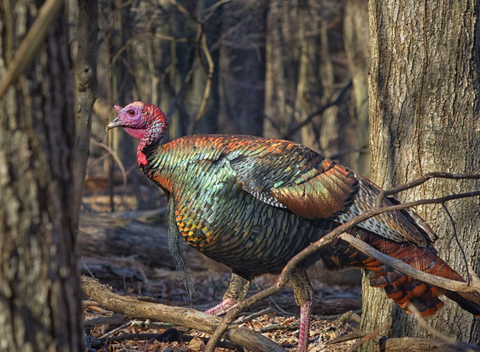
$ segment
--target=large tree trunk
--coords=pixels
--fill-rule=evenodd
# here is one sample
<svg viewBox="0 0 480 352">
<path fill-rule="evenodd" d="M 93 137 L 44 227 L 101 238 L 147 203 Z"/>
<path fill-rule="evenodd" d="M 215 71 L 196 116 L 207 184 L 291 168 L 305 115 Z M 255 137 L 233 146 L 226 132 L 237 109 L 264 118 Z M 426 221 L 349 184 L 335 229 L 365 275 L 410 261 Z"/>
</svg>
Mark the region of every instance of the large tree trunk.
<svg viewBox="0 0 480 352">
<path fill-rule="evenodd" d="M 67 34 L 67 16 L 59 15 L 47 32 L 46 40 L 31 64 L 0 100 L 0 193 L 1 197 L 0 208 L 0 313 L 0 351 L 82 351 L 80 316 L 81 312 L 79 279 L 76 263 L 74 230 L 73 225 L 73 181 L 72 164 L 74 143 L 73 80 L 69 57 Z M 11 65 L 13 56 L 38 13 L 41 1 L 7 1 L 0 4 L 0 39 L 4 50 L 0 51 L 0 76 L 5 76 L 6 65 Z"/>
<path fill-rule="evenodd" d="M 480 139 L 478 133 L 480 119 L 476 103 L 479 97 L 478 70 L 478 2 L 466 0 L 452 2 L 447 0 L 425 3 L 412 0 L 388 1 L 372 0 L 369 5 L 371 56 L 369 91 L 370 104 L 372 161 L 372 176 L 374 181 L 385 188 L 408 182 L 429 172 L 438 171 L 458 173 L 480 173 Z M 425 334 L 412 318 L 387 299 L 383 290 L 370 288 L 368 284 L 364 284 L 364 306 L 362 328 L 368 331 L 373 331 L 389 321 L 393 323 L 390 329 L 381 333 L 394 337 L 405 336 L 421 336 Z M 465 251 L 468 266 L 475 269 L 478 263 L 480 218 L 478 214 L 478 199 L 467 199 L 447 203 L 454 220 L 459 240 Z M 441 205 L 418 207 L 417 212 L 428 221 L 439 236 L 435 246 L 439 251 L 439 256 L 466 278 L 466 266 L 459 247 L 455 241 L 451 222 Z M 429 324 L 448 335 L 453 335 L 466 342 L 477 342 L 479 337 L 479 321 L 452 302 L 448 303 L 436 316 L 428 320 Z M 424 198 L 433 198 L 480 188 L 480 182 L 456 182 L 448 180 L 432 180 L 421 186 L 397 196 L 402 201 Z M 372 351 L 372 345 L 363 347 Z"/>
</svg>

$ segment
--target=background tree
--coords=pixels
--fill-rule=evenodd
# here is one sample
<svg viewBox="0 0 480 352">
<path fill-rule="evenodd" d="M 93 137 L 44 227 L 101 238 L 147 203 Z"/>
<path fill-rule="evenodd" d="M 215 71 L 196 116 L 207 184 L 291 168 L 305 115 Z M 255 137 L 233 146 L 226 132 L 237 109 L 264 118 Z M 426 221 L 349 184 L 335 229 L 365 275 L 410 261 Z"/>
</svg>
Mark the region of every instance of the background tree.
<svg viewBox="0 0 480 352">
<path fill-rule="evenodd" d="M 429 172 L 438 171 L 457 173 L 480 173 L 480 139 L 479 134 L 480 118 L 477 103 L 479 96 L 478 65 L 479 45 L 478 41 L 479 11 L 478 2 L 466 0 L 452 2 L 448 1 L 424 2 L 406 0 L 388 2 L 376 0 L 369 2 L 371 57 L 369 90 L 370 104 L 370 124 L 372 156 L 372 176 L 374 181 L 385 188 L 408 182 Z M 477 197 L 453 202 L 447 206 L 454 220 L 459 242 L 465 252 L 466 260 L 454 236 L 454 229 L 448 215 L 441 205 L 420 207 L 416 211 L 429 222 L 439 237 L 435 244 L 441 257 L 466 278 L 466 265 L 474 270 L 478 268 L 480 218 L 478 214 L 479 201 Z M 393 326 L 380 332 L 390 337 L 413 336 L 424 336 L 425 332 L 408 316 L 388 299 L 382 290 L 373 289 L 364 281 L 363 290 L 363 313 L 362 328 L 371 332 L 391 321 Z M 462 341 L 475 342 L 479 337 L 479 324 L 477 319 L 454 304 L 448 303 L 439 313 L 429 320 L 429 324 L 448 335 L 453 335 Z M 438 197 L 480 188 L 479 181 L 454 182 L 437 179 L 397 196 L 401 201 Z M 373 350 L 372 343 L 363 346 L 362 350 Z"/>
<path fill-rule="evenodd" d="M 80 291 L 76 255 L 76 246 L 73 209 L 73 163 L 74 151 L 73 78 L 70 63 L 67 35 L 68 25 L 67 16 L 55 16 L 63 6 L 63 1 L 47 1 L 41 10 L 42 1 L 3 1 L 0 6 L 0 37 L 2 48 L 0 62 L 0 75 L 4 84 L 9 76 L 6 69 L 19 68 L 16 80 L 12 80 L 8 91 L 0 93 L 0 192 L 2 199 L 0 206 L 0 310 L 1 351 L 20 351 L 24 350 L 41 351 L 82 351 Z M 28 43 L 20 45 L 27 38 Z M 41 20 L 32 24 L 36 18 Z"/>
<path fill-rule="evenodd" d="M 357 126 L 356 131 L 356 150 L 358 153 L 355 166 L 356 171 L 368 178 L 370 177 L 370 165 L 371 161 L 369 149 L 369 140 L 368 87 L 369 53 L 370 49 L 369 42 L 368 11 L 368 1 L 362 0 L 347 0 L 345 8 L 344 33 L 345 39 L 345 50 L 351 71 L 353 84 L 353 94 L 355 118 Z"/>
</svg>

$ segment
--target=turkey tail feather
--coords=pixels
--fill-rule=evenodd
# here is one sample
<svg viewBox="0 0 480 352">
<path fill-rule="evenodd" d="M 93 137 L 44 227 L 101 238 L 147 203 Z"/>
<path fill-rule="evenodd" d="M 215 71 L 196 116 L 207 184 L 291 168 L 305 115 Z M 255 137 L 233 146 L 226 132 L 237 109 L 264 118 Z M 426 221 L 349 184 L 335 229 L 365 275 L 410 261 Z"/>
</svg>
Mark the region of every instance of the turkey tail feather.
<svg viewBox="0 0 480 352">
<path fill-rule="evenodd" d="M 438 296 L 444 295 L 458 304 L 464 309 L 480 317 L 480 293 L 457 293 L 440 288 L 413 278 L 385 264 L 368 256 L 346 242 L 339 240 L 333 255 L 342 260 L 325 260 L 326 267 L 330 269 L 352 266 L 366 270 L 372 287 L 383 287 L 388 297 L 408 312 L 408 304 L 412 303 L 418 310 L 422 316 L 427 317 L 436 313 L 444 304 Z M 434 275 L 457 281 L 464 282 L 463 278 L 451 268 L 428 247 L 419 247 L 413 244 L 405 242 L 396 242 L 357 228 L 352 230 L 352 234 L 385 254 L 397 259 L 401 260 L 416 269 Z"/>
</svg>

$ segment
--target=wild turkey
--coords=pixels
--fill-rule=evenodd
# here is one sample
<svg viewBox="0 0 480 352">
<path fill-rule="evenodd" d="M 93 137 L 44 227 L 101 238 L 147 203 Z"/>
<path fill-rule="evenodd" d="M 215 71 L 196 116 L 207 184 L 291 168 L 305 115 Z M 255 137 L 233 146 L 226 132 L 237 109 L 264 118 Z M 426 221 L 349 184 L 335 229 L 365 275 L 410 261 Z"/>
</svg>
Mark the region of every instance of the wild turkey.
<svg viewBox="0 0 480 352">
<path fill-rule="evenodd" d="M 166 192 L 169 198 L 173 232 L 179 233 L 187 243 L 211 258 L 232 268 L 232 280 L 223 302 L 207 312 L 218 314 L 224 313 L 247 295 L 249 281 L 256 276 L 268 273 L 277 274 L 295 254 L 339 225 L 372 207 L 380 190 L 375 184 L 344 167 L 303 146 L 289 141 L 238 135 L 199 135 L 183 137 L 166 144 L 159 145 L 167 129 L 167 121 L 163 112 L 154 105 L 135 102 L 123 108 L 116 106 L 117 116 L 106 128 L 121 127 L 140 142 L 137 151 L 137 158 L 141 171 Z M 313 291 L 304 270 L 315 262 L 321 260 L 327 269 L 334 270 L 352 266 L 367 269 L 372 286 L 383 287 L 390 298 L 406 310 L 410 301 L 425 317 L 434 314 L 444 303 L 436 296 L 444 294 L 475 315 L 480 316 L 480 294 L 459 294 L 441 289 L 411 278 L 363 254 L 342 240 L 337 240 L 303 262 L 289 278 L 297 301 L 301 308 L 301 323 L 298 351 L 307 351 L 311 306 Z M 382 252 L 405 262 L 420 270 L 454 280 L 464 280 L 438 256 L 427 233 L 429 229 L 417 215 L 403 211 L 382 214 L 361 223 L 349 232 Z M 385 206 L 393 203 L 388 199 L 384 199 Z"/>
</svg>

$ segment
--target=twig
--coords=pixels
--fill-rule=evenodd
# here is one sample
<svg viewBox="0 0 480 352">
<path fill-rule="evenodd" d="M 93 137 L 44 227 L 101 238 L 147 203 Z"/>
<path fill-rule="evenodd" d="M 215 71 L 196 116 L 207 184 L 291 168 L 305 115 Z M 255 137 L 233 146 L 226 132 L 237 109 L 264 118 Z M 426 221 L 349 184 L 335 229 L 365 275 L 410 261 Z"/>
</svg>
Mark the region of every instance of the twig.
<svg viewBox="0 0 480 352">
<path fill-rule="evenodd" d="M 269 301 L 273 303 L 278 310 L 282 313 L 288 316 L 297 316 L 298 318 L 298 315 L 296 315 L 287 311 L 280 307 L 276 301 L 271 297 L 269 297 Z"/>
<path fill-rule="evenodd" d="M 343 101 L 343 98 L 346 92 L 352 85 L 352 80 L 350 80 L 345 87 L 342 88 L 337 96 L 337 98 L 312 113 L 304 120 L 296 126 L 283 134 L 282 139 L 288 139 L 291 135 L 299 130 L 305 126 L 313 120 L 316 116 L 322 114 L 326 110 L 331 107 L 337 105 Z"/>
<path fill-rule="evenodd" d="M 262 333 L 263 333 L 275 330 L 291 329 L 292 327 L 291 328 L 290 324 L 286 325 L 282 325 L 277 323 L 276 324 L 272 324 L 258 329 L 256 330 Z M 296 326 L 295 329 L 297 328 Z"/>
<path fill-rule="evenodd" d="M 431 172 L 411 182 L 386 190 L 381 191 L 377 197 L 375 206 L 380 207 L 384 198 L 389 195 L 393 195 L 400 192 L 420 185 L 433 178 L 442 178 L 459 180 L 462 179 L 480 179 L 480 174 L 458 174 L 438 172 Z"/>
<path fill-rule="evenodd" d="M 118 326 L 123 324 L 127 321 L 126 320 L 122 314 L 113 314 L 110 316 L 101 316 L 96 318 L 85 320 L 83 324 L 84 326 L 88 326 L 92 327 L 93 326 L 106 324 L 111 325 L 116 325 Z"/>
<path fill-rule="evenodd" d="M 384 330 L 391 327 L 392 324 L 393 323 L 389 322 L 381 326 L 373 332 L 364 336 L 361 340 L 352 345 L 347 352 L 351 352 L 355 351 L 358 347 L 367 342 L 371 340 L 377 338 L 378 340 L 378 335 Z"/>
<path fill-rule="evenodd" d="M 196 18 L 187 10 L 180 4 L 175 0 L 170 0 L 170 1 L 179 11 L 183 13 L 194 22 L 198 24 L 200 21 Z"/>
<path fill-rule="evenodd" d="M 353 332 L 346 334 L 325 342 L 326 345 L 332 345 L 344 342 L 362 338 L 366 337 L 368 334 L 362 331 L 358 330 L 354 330 Z"/>
<path fill-rule="evenodd" d="M 347 149 L 339 151 L 337 153 L 330 155 L 326 156 L 330 159 L 335 159 L 343 155 L 357 152 L 367 154 L 371 153 L 369 148 L 349 148 L 351 149 Z"/>
<path fill-rule="evenodd" d="M 138 334 L 124 334 L 119 336 L 111 337 L 107 337 L 102 340 L 109 342 L 118 342 L 128 340 L 152 340 L 156 338 L 159 334 L 151 333 L 140 333 Z M 227 341 L 219 341 L 218 347 L 233 350 L 239 350 L 241 347 L 238 345 L 231 343 Z M 187 342 L 191 341 L 194 337 L 189 335 L 182 334 L 182 340 Z M 208 342 L 209 338 L 198 337 L 204 341 L 204 343 Z"/>
<path fill-rule="evenodd" d="M 269 302 L 273 303 L 273 304 L 277 309 L 279 311 L 284 314 L 288 316 L 296 316 L 295 314 L 288 312 L 281 307 L 280 306 L 272 297 L 268 297 Z M 260 285 L 259 285 L 257 281 L 255 281 L 255 284 L 257 288 L 259 291 L 264 289 L 264 287 Z M 298 315 L 297 316 L 298 318 Z"/>
<path fill-rule="evenodd" d="M 270 307 L 257 312 L 253 313 L 244 317 L 243 317 L 234 323 L 235 325 L 239 325 L 252 320 L 265 314 L 268 314 L 276 311 L 272 308 Z"/>
<path fill-rule="evenodd" d="M 46 36 L 47 31 L 64 2 L 63 0 L 47 0 L 40 9 L 36 18 L 18 49 L 5 74 L 4 78 L 0 83 L 0 99 L 5 94 L 10 86 L 15 83 L 18 78 L 30 64 L 35 57 Z"/>
<path fill-rule="evenodd" d="M 82 259 L 79 260 L 81 261 L 83 265 L 86 269 L 92 278 L 96 278 L 95 277 L 91 271 Z"/>
<path fill-rule="evenodd" d="M 346 321 L 353 321 L 357 323 L 359 323 L 361 322 L 361 318 L 353 311 L 349 311 L 340 316 L 337 321 L 337 326 L 339 326 L 345 322 Z"/>
<path fill-rule="evenodd" d="M 337 314 L 328 316 L 326 315 L 317 315 L 316 314 L 315 319 L 320 320 L 334 320 L 339 318 L 346 314 L 351 312 L 358 315 L 362 313 L 362 309 L 359 309 L 345 313 Z"/>
<path fill-rule="evenodd" d="M 214 63 L 209 51 L 206 40 L 206 37 L 203 26 L 199 26 L 199 31 L 201 31 L 201 37 L 200 41 L 202 50 L 207 60 L 208 64 L 208 71 L 205 72 L 207 77 L 204 93 L 201 105 L 193 123 L 192 128 L 192 133 L 195 133 L 197 124 L 203 116 L 205 112 L 208 100 L 210 96 L 211 87 L 213 74 L 214 70 Z M 201 61 L 201 57 L 199 54 L 199 58 Z"/>
<path fill-rule="evenodd" d="M 128 322 L 106 333 L 97 339 L 101 340 L 104 339 L 109 336 L 118 331 L 123 329 L 127 327 L 132 323 Z"/>
<path fill-rule="evenodd" d="M 450 220 L 451 221 L 454 233 L 454 237 L 459 248 L 462 254 L 466 269 L 467 267 L 468 269 L 468 264 L 465 252 L 458 238 L 458 234 L 457 234 L 455 222 L 445 203 L 441 203 Z M 469 286 L 471 279 L 470 274 L 468 270 L 467 271 L 467 283 Z"/>
<path fill-rule="evenodd" d="M 411 303 L 409 303 L 408 308 L 413 315 L 418 324 L 429 333 L 441 340 L 466 352 L 475 352 L 471 349 L 463 346 L 459 344 L 457 340 L 453 337 L 448 336 L 438 331 L 428 324 L 425 320 L 420 314 L 417 308 Z"/>
<path fill-rule="evenodd" d="M 168 209 L 167 207 L 163 207 L 157 209 L 141 211 L 132 211 L 120 212 L 106 213 L 102 213 L 99 215 L 112 218 L 129 219 L 149 218 L 163 216 L 168 214 Z"/>
<path fill-rule="evenodd" d="M 220 7 L 222 5 L 231 1 L 232 0 L 221 0 L 216 3 L 203 11 L 207 13 L 205 16 L 202 21 L 203 23 L 207 22 L 210 17 L 212 16 L 216 9 Z"/>
<path fill-rule="evenodd" d="M 96 141 L 94 138 L 90 138 L 91 142 L 96 145 L 101 147 L 108 151 L 112 156 L 118 165 L 121 171 L 123 180 L 123 185 L 125 191 L 127 184 L 127 177 L 126 172 L 124 166 L 122 162 L 116 153 L 107 145 L 101 142 Z"/>
</svg>

